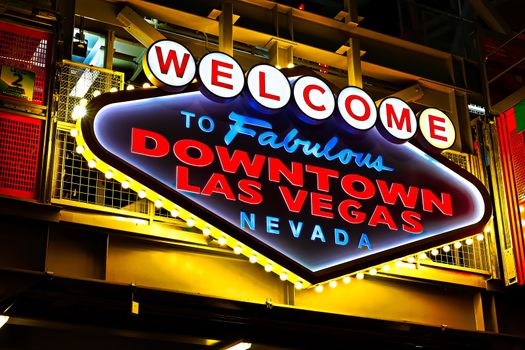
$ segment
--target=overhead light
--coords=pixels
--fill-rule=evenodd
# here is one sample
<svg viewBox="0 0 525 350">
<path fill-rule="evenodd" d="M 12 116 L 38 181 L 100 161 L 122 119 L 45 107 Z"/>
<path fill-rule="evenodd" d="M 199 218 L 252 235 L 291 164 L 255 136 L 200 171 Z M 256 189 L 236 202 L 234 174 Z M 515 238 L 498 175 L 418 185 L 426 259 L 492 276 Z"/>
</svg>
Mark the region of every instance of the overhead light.
<svg viewBox="0 0 525 350">
<path fill-rule="evenodd" d="M 246 350 L 251 348 L 252 344 L 253 343 L 243 342 L 242 341 L 228 347 L 224 348 L 224 350 Z"/>
<path fill-rule="evenodd" d="M 1 315 L 0 316 L 0 328 L 1 328 L 8 322 L 9 318 L 9 316 Z"/>
<path fill-rule="evenodd" d="M 484 107 L 483 106 L 479 106 L 474 104 L 468 104 L 468 108 L 469 112 L 474 114 L 481 115 L 485 115 L 486 113 L 486 111 Z"/>
</svg>

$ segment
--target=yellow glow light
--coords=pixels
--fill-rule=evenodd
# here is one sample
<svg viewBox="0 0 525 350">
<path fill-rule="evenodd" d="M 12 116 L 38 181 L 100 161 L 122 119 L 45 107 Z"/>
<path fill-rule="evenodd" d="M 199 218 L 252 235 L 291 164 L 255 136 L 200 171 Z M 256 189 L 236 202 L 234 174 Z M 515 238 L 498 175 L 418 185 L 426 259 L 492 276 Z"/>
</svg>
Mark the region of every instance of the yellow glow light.
<svg viewBox="0 0 525 350">
<path fill-rule="evenodd" d="M 92 159 L 88 161 L 88 167 L 91 168 L 95 168 L 97 164 L 95 160 Z"/>
<path fill-rule="evenodd" d="M 324 289 L 325 288 L 321 285 L 317 285 L 315 288 L 315 290 L 317 293 L 321 293 Z"/>
<path fill-rule="evenodd" d="M 478 241 L 482 241 L 484 239 L 484 235 L 482 234 L 478 234 L 476 237 L 476 238 Z"/>
<path fill-rule="evenodd" d="M 295 288 L 298 290 L 301 290 L 303 286 L 303 283 L 301 281 L 297 281 L 295 284 Z"/>
<path fill-rule="evenodd" d="M 408 263 L 413 263 L 415 262 L 415 258 L 412 256 L 411 256 L 407 258 Z"/>
<path fill-rule="evenodd" d="M 395 263 L 396 268 L 397 267 L 401 267 L 403 266 L 403 262 L 401 260 L 397 260 Z"/>
<path fill-rule="evenodd" d="M 204 227 L 202 230 L 203 235 L 207 237 L 211 234 L 211 229 L 208 227 Z M 173 210 L 172 211 L 173 213 Z"/>
<path fill-rule="evenodd" d="M 150 84 L 146 82 L 147 83 L 145 83 L 141 86 L 144 88 L 148 88 L 152 86 Z"/>
<path fill-rule="evenodd" d="M 382 265 L 382 269 L 385 273 L 386 272 L 390 271 L 390 265 L 384 265 L 383 267 Z"/>
<path fill-rule="evenodd" d="M 473 243 L 473 239 L 471 238 L 469 238 L 465 241 L 466 245 L 472 245 Z"/>
<path fill-rule="evenodd" d="M 255 255 L 251 255 L 249 258 L 250 263 L 256 263 L 258 261 L 258 257 Z"/>
<path fill-rule="evenodd" d="M 294 68 L 295 64 L 294 66 L 294 63 L 289 63 L 287 66 L 287 68 Z"/>
<path fill-rule="evenodd" d="M 520 213 L 524 213 L 525 211 L 525 207 L 522 205 L 519 206 L 519 211 Z"/>
<path fill-rule="evenodd" d="M 193 227 L 195 224 L 195 219 L 191 217 L 186 220 L 186 225 L 189 227 Z M 226 239 L 224 237 L 224 244 L 220 244 L 223 245 L 226 243 Z"/>
<path fill-rule="evenodd" d="M 124 189 L 128 189 L 130 186 L 130 182 L 126 180 L 124 180 L 123 182 L 122 180 L 121 187 Z"/>
<path fill-rule="evenodd" d="M 119 91 L 118 90 L 116 87 L 112 87 L 109 91 L 112 93 Z"/>
<path fill-rule="evenodd" d="M 161 200 L 157 199 L 154 203 L 154 206 L 158 209 L 159 209 L 163 206 L 163 202 Z"/>
<path fill-rule="evenodd" d="M 222 246 L 226 245 L 227 240 L 226 239 L 225 237 L 220 237 L 218 240 L 219 245 Z"/>
<path fill-rule="evenodd" d="M 84 151 L 84 147 L 79 145 L 79 146 L 76 147 L 76 151 L 78 154 L 82 154 Z"/>
<path fill-rule="evenodd" d="M 70 130 L 70 135 L 75 138 L 78 136 L 78 130 L 75 128 L 74 128 Z M 79 146 L 77 147 L 81 147 L 83 146 Z"/>
<path fill-rule="evenodd" d="M 436 256 L 440 253 L 439 252 L 437 249 L 433 249 L 431 252 L 431 255 Z"/>
<path fill-rule="evenodd" d="M 138 197 L 142 199 L 146 197 L 147 194 L 145 190 L 140 190 L 138 193 Z"/>
<path fill-rule="evenodd" d="M 374 275 L 373 276 L 377 274 L 377 269 L 373 268 L 369 270 L 370 275 Z"/>
<path fill-rule="evenodd" d="M 364 273 L 360 272 L 356 274 L 356 278 L 360 280 L 364 279 Z"/>
<path fill-rule="evenodd" d="M 454 248 L 458 249 L 462 247 L 462 246 L 461 242 L 455 242 L 454 244 Z"/>
<path fill-rule="evenodd" d="M 95 90 L 93 93 L 93 97 L 97 97 L 102 94 L 101 93 L 99 90 Z"/>
<path fill-rule="evenodd" d="M 170 213 L 172 217 L 176 218 L 177 217 L 179 216 L 179 211 L 176 209 L 172 209 Z M 204 231 L 203 232 L 204 234 Z"/>
<path fill-rule="evenodd" d="M 71 117 L 73 120 L 77 120 L 82 118 L 86 115 L 87 111 L 85 106 L 78 105 L 74 107 L 72 112 Z"/>
<path fill-rule="evenodd" d="M 273 269 L 273 265 L 269 263 L 265 265 L 264 268 L 266 272 L 271 272 Z"/>
<path fill-rule="evenodd" d="M 113 172 L 109 170 L 105 172 L 105 178 L 108 179 L 108 180 L 113 178 Z"/>
<path fill-rule="evenodd" d="M 351 278 L 349 276 L 345 276 L 342 281 L 343 281 L 344 284 L 349 284 L 351 282 Z"/>
<path fill-rule="evenodd" d="M 445 253 L 448 253 L 450 250 L 450 246 L 446 245 L 447 246 L 443 246 L 443 248 L 442 248 Z"/>
<path fill-rule="evenodd" d="M 234 251 L 234 252 L 236 255 L 240 255 L 242 252 L 242 247 L 238 246 L 235 246 Z"/>
<path fill-rule="evenodd" d="M 133 90 L 136 88 L 134 86 L 130 84 L 130 86 L 129 84 L 126 88 L 126 90 L 131 91 L 129 90 Z"/>
<path fill-rule="evenodd" d="M 490 233 L 491 231 L 491 226 L 489 225 L 487 225 L 484 230 L 485 233 Z"/>
<path fill-rule="evenodd" d="M 79 101 L 79 105 L 83 107 L 86 107 L 88 103 L 87 99 L 83 98 Z"/>
<path fill-rule="evenodd" d="M 284 273 L 281 273 L 279 277 L 281 281 L 286 281 L 288 277 L 288 275 L 287 274 L 283 272 Z"/>
<path fill-rule="evenodd" d="M 427 258 L 427 254 L 423 252 L 424 253 L 420 253 L 419 256 L 420 260 L 426 260 Z"/>
<path fill-rule="evenodd" d="M 333 288 L 337 287 L 337 281 L 333 280 L 329 282 L 329 287 L 331 288 Z"/>
</svg>

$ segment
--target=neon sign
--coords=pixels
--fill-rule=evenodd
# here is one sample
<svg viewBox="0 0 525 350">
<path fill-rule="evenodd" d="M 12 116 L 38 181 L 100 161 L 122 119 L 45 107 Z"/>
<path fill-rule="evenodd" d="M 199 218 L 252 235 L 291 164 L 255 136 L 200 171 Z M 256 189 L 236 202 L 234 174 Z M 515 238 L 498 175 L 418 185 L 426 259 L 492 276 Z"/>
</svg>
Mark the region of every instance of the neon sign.
<svg viewBox="0 0 525 350">
<path fill-rule="evenodd" d="M 286 74 L 269 65 L 256 65 L 245 76 L 239 64 L 231 57 L 222 53 L 213 53 L 203 56 L 198 64 L 184 46 L 170 41 L 160 41 L 151 46 L 146 54 L 145 70 L 151 80 L 171 93 L 156 89 L 138 90 L 106 94 L 95 99 L 87 106 L 88 116 L 82 120 L 80 142 L 84 139 L 89 150 L 82 154 L 103 163 L 102 171 L 119 172 L 118 178 L 141 194 L 151 191 L 149 198 L 178 215 L 183 208 L 189 212 L 186 218 L 251 258 L 258 259 L 293 281 L 321 282 L 481 231 L 490 216 L 490 203 L 485 189 L 478 179 L 435 152 L 451 147 L 455 140 L 454 126 L 446 114 L 434 108 L 425 109 L 417 117 L 405 101 L 394 98 L 385 98 L 378 108 L 366 92 L 356 87 L 346 87 L 335 97 L 328 83 L 299 69 L 286 70 Z M 198 73 L 200 82 L 190 84 Z"/>
</svg>

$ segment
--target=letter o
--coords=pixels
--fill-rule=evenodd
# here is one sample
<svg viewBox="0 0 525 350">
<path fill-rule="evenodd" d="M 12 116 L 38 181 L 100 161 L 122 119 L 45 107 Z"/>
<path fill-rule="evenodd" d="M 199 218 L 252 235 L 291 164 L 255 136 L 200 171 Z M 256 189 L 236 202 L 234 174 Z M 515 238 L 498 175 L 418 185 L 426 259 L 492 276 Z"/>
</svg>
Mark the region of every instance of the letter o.
<svg viewBox="0 0 525 350">
<path fill-rule="evenodd" d="M 351 127 L 362 131 L 371 129 L 375 125 L 377 118 L 377 109 L 373 100 L 365 91 L 356 87 L 350 86 L 345 88 L 339 93 L 337 101 L 338 109 L 342 117 Z"/>
</svg>

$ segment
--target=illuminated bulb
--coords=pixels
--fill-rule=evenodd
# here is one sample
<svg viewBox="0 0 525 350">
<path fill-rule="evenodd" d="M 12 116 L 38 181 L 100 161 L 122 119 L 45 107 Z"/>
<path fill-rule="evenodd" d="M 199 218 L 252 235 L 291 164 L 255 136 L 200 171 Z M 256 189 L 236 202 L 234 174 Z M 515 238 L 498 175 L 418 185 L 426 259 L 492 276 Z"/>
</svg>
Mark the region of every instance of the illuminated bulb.
<svg viewBox="0 0 525 350">
<path fill-rule="evenodd" d="M 458 249 L 461 248 L 462 245 L 461 242 L 455 242 L 454 244 L 454 248 Z"/>
<path fill-rule="evenodd" d="M 491 231 L 491 226 L 489 225 L 487 225 L 484 230 L 485 233 L 490 233 Z"/>
<path fill-rule="evenodd" d="M 95 90 L 93 93 L 93 97 L 96 97 L 102 94 L 101 93 L 99 90 Z"/>
<path fill-rule="evenodd" d="M 146 195 L 146 191 L 142 190 L 141 189 L 138 193 L 138 197 L 142 199 L 146 197 L 147 193 Z"/>
<path fill-rule="evenodd" d="M 82 118 L 86 115 L 87 111 L 85 107 L 85 106 L 76 105 L 73 109 L 71 117 L 73 120 L 77 120 Z"/>
<path fill-rule="evenodd" d="M 360 272 L 356 274 L 356 278 L 360 280 L 364 279 L 364 273 Z"/>
<path fill-rule="evenodd" d="M 172 217 L 176 218 L 177 217 L 179 216 L 179 211 L 176 209 L 172 209 L 170 213 Z M 204 229 L 203 232 L 204 234 Z"/>
<path fill-rule="evenodd" d="M 79 101 L 79 105 L 83 107 L 87 106 L 88 102 L 87 99 L 83 98 Z"/>
<path fill-rule="evenodd" d="M 519 212 L 521 213 L 525 212 L 525 207 L 521 205 L 519 207 Z"/>
<path fill-rule="evenodd" d="M 112 179 L 113 177 L 113 172 L 109 170 L 105 172 L 105 175 L 106 179 Z"/>
<path fill-rule="evenodd" d="M 78 136 L 78 130 L 75 128 L 74 128 L 70 130 L 70 135 L 75 138 Z"/>
<path fill-rule="evenodd" d="M 156 200 L 154 203 L 155 207 L 158 209 L 160 209 L 162 207 L 163 203 L 161 200 Z"/>
<path fill-rule="evenodd" d="M 9 318 L 9 316 L 1 315 L 0 316 L 0 328 L 1 328 L 8 322 Z"/>
<path fill-rule="evenodd" d="M 203 228 L 202 232 L 205 237 L 208 237 L 211 233 L 211 231 L 209 227 L 204 227 L 206 228 Z M 173 216 L 173 211 L 176 211 L 175 209 L 171 211 Z M 178 212 L 177 212 L 177 216 L 178 216 Z"/>
<path fill-rule="evenodd" d="M 113 93 L 118 91 L 119 90 L 115 87 L 112 87 L 109 91 Z"/>
<path fill-rule="evenodd" d="M 414 263 L 415 259 L 413 256 L 411 256 L 407 259 L 408 263 Z"/>
<path fill-rule="evenodd" d="M 96 166 L 96 161 L 92 159 L 93 160 L 89 160 L 88 163 L 88 167 L 91 168 L 95 168 Z"/>
<path fill-rule="evenodd" d="M 189 227 L 193 227 L 195 224 L 195 219 L 191 217 L 187 219 L 186 224 Z M 220 238 L 219 240 L 219 244 L 224 245 L 225 244 L 225 240 L 224 238 L 224 243 L 222 244 L 220 242 Z M 222 236 L 221 238 L 223 238 Z"/>
<path fill-rule="evenodd" d="M 286 281 L 288 277 L 288 275 L 287 274 L 283 272 L 284 273 L 281 273 L 279 277 L 281 281 Z"/>
<path fill-rule="evenodd" d="M 369 270 L 370 275 L 376 275 L 377 273 L 377 269 L 373 268 Z"/>
<path fill-rule="evenodd" d="M 275 65 L 275 68 L 280 69 L 281 69 L 281 66 L 279 65 Z"/>
<path fill-rule="evenodd" d="M 294 63 L 289 63 L 287 66 L 287 68 L 294 68 Z"/>
<path fill-rule="evenodd" d="M 334 288 L 337 287 L 337 281 L 333 281 L 335 280 L 329 282 L 329 286 L 330 288 Z"/>
<path fill-rule="evenodd" d="M 445 253 L 448 253 L 450 250 L 450 246 L 447 245 L 442 248 Z"/>
<path fill-rule="evenodd" d="M 478 241 L 482 241 L 484 239 L 484 235 L 482 234 L 478 234 L 476 237 L 476 238 Z"/>
<path fill-rule="evenodd" d="M 470 245 L 469 246 L 473 244 L 473 239 L 471 238 L 469 238 L 465 241 L 466 245 Z"/>
<path fill-rule="evenodd" d="M 384 265 L 382 268 L 383 271 L 388 272 L 390 269 L 390 265 Z"/>
<path fill-rule="evenodd" d="M 315 288 L 315 290 L 317 293 L 321 293 L 324 289 L 325 288 L 321 285 L 317 285 Z"/>
<path fill-rule="evenodd" d="M 148 88 L 152 86 L 150 84 L 146 82 L 147 83 L 145 83 L 141 86 L 144 88 Z"/>
<path fill-rule="evenodd" d="M 130 185 L 129 181 L 125 180 L 123 182 L 122 180 L 121 186 L 123 189 L 127 189 L 131 186 Z"/>
<path fill-rule="evenodd" d="M 258 259 L 256 255 L 251 255 L 249 258 L 250 263 L 252 263 L 252 264 L 257 262 Z"/>
<path fill-rule="evenodd" d="M 234 248 L 234 252 L 236 255 L 240 255 L 242 252 L 242 247 L 238 246 L 235 246 Z"/>
<path fill-rule="evenodd" d="M 439 252 L 437 249 L 433 249 L 431 252 L 431 255 L 436 256 L 440 253 Z"/>
<path fill-rule="evenodd" d="M 427 259 L 427 254 L 423 252 L 424 253 L 420 253 L 419 256 L 420 260 L 424 260 Z"/>
<path fill-rule="evenodd" d="M 401 260 L 397 260 L 395 263 L 395 266 L 398 267 L 402 267 L 403 263 Z"/>
<path fill-rule="evenodd" d="M 82 154 L 84 151 L 84 147 L 80 145 L 76 147 L 76 152 L 80 154 Z"/>
<path fill-rule="evenodd" d="M 303 283 L 300 281 L 299 281 L 295 283 L 295 287 L 297 290 L 301 290 L 303 286 Z"/>
<path fill-rule="evenodd" d="M 131 91 L 129 90 L 133 90 L 136 88 L 134 86 L 130 84 L 130 86 L 129 84 L 126 88 L 126 90 Z"/>
<path fill-rule="evenodd" d="M 343 281 L 344 284 L 349 284 L 351 282 L 351 278 L 349 276 L 345 276 L 342 281 Z"/>
<path fill-rule="evenodd" d="M 525 220 L 521 220 L 521 225 L 524 226 L 525 226 Z"/>
<path fill-rule="evenodd" d="M 218 240 L 218 242 L 220 246 L 224 246 L 225 245 L 227 240 L 226 239 L 225 237 L 220 237 Z"/>
<path fill-rule="evenodd" d="M 269 263 L 265 265 L 264 268 L 266 272 L 270 272 L 274 269 L 273 268 L 272 264 L 269 264 Z"/>
</svg>

